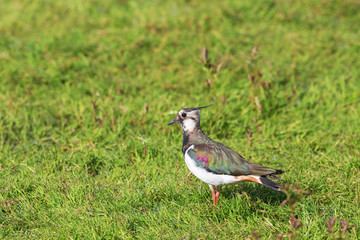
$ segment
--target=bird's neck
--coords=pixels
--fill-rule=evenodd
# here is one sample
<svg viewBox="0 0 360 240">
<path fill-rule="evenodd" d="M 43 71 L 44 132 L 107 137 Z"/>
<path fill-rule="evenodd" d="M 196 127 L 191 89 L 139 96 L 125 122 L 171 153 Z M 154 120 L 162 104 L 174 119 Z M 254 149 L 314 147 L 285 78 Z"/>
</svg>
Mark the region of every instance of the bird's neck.
<svg viewBox="0 0 360 240">
<path fill-rule="evenodd" d="M 203 132 L 200 127 L 196 127 L 191 131 L 188 130 L 188 131 L 183 130 L 183 145 L 182 150 L 184 155 L 186 151 L 191 145 L 195 144 L 198 144 L 204 142 L 204 138 L 208 138 Z"/>
</svg>

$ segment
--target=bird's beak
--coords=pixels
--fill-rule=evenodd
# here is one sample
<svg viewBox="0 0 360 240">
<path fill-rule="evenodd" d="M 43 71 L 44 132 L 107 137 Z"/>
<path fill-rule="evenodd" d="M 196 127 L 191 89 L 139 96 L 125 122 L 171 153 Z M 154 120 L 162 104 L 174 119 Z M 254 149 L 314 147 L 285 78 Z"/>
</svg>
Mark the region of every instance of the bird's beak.
<svg viewBox="0 0 360 240">
<path fill-rule="evenodd" d="M 167 124 L 168 125 L 170 125 L 174 123 L 178 123 L 179 122 L 177 118 L 174 119 Z"/>
</svg>

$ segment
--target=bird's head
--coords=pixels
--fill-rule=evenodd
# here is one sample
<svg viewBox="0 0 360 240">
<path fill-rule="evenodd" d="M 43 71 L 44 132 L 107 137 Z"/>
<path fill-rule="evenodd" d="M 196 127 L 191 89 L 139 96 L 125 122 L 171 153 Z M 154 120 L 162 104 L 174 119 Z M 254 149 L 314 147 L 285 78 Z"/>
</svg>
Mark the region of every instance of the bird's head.
<svg viewBox="0 0 360 240">
<path fill-rule="evenodd" d="M 192 131 L 195 129 L 200 129 L 200 109 L 208 107 L 212 105 L 213 104 L 206 106 L 202 107 L 190 108 L 187 108 L 181 109 L 178 113 L 175 119 L 168 123 L 168 125 L 170 125 L 174 123 L 179 123 L 182 127 L 185 132 Z"/>
</svg>

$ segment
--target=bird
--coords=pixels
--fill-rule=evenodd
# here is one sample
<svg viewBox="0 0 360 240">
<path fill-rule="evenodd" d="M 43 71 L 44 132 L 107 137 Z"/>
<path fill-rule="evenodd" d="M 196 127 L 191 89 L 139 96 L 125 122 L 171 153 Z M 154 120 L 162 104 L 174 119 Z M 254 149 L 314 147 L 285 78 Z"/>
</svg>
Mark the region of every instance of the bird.
<svg viewBox="0 0 360 240">
<path fill-rule="evenodd" d="M 275 175 L 283 174 L 285 171 L 263 166 L 247 161 L 239 154 L 227 146 L 213 140 L 209 137 L 201 130 L 200 121 L 200 110 L 213 104 L 207 106 L 191 108 L 184 108 L 179 111 L 177 115 L 168 125 L 176 123 L 181 124 L 183 131 L 183 139 L 182 152 L 184 156 L 185 162 L 190 171 L 198 178 L 209 185 L 212 193 L 213 206 L 217 206 L 220 194 L 220 185 L 237 183 L 243 181 L 249 181 L 264 185 L 277 191 L 282 190 L 280 185 L 268 178 L 281 179 Z"/>
</svg>

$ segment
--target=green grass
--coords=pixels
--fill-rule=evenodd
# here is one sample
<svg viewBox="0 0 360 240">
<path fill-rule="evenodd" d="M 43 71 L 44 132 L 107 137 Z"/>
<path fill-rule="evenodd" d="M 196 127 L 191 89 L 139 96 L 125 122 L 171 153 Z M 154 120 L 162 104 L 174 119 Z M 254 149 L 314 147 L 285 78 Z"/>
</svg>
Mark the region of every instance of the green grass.
<svg viewBox="0 0 360 240">
<path fill-rule="evenodd" d="M 156 239 L 243 239 L 247 238 L 276 239 L 279 234 L 292 239 L 328 239 L 335 238 L 358 239 L 360 222 L 360 79 L 360 3 L 355 0 L 333 1 L 322 0 L 312 1 L 156 1 L 17 1 L 3 0 L 0 10 L 0 239 L 42 238 L 81 239 Z M 202 110 L 202 128 L 209 136 L 231 147 L 252 162 L 285 170 L 282 183 L 290 183 L 312 194 L 288 195 L 291 204 L 280 205 L 288 197 L 263 186 L 248 183 L 222 187 L 218 208 L 213 208 L 209 186 L 189 174 L 181 153 L 182 133 L 180 126 L 166 125 L 182 107 L 195 107 L 214 103 L 212 107 Z M 200 54 L 205 47 L 211 64 L 223 63 L 219 71 L 203 60 Z M 301 228 L 289 223 L 291 215 L 302 223 Z M 340 219 L 349 223 L 342 236 Z M 327 223 L 333 218 L 337 219 L 333 227 Z"/>
</svg>

